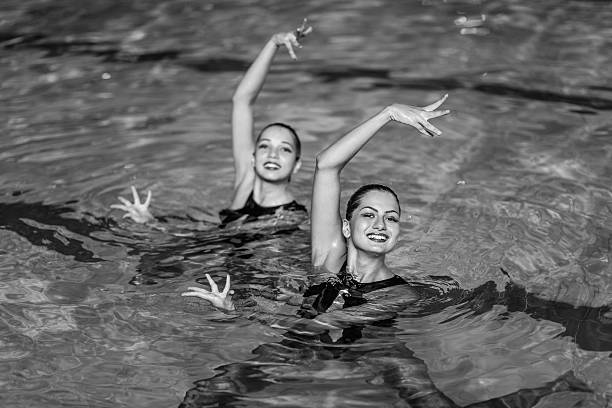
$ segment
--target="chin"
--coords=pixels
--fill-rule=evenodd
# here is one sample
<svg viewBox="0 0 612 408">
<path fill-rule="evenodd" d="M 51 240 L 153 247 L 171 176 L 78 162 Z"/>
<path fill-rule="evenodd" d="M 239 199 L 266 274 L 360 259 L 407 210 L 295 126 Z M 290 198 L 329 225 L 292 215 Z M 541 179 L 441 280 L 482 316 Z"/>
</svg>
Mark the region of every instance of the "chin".
<svg viewBox="0 0 612 408">
<path fill-rule="evenodd" d="M 390 252 L 391 252 L 392 248 L 375 248 L 370 250 L 371 253 L 379 254 L 380 255 L 384 255 Z"/>
<path fill-rule="evenodd" d="M 268 183 L 275 184 L 285 184 L 289 183 L 289 178 L 285 177 L 268 177 L 265 175 L 259 175 L 260 179 Z"/>
<path fill-rule="evenodd" d="M 380 255 L 384 255 L 390 252 L 391 252 L 394 247 L 394 246 L 389 247 L 387 244 L 377 245 L 373 245 L 369 244 L 360 247 L 361 250 L 368 253 Z"/>
<path fill-rule="evenodd" d="M 289 176 L 271 171 L 258 169 L 256 173 L 259 177 L 260 178 L 265 181 L 275 183 L 284 182 L 288 182 L 289 178 Z"/>
</svg>

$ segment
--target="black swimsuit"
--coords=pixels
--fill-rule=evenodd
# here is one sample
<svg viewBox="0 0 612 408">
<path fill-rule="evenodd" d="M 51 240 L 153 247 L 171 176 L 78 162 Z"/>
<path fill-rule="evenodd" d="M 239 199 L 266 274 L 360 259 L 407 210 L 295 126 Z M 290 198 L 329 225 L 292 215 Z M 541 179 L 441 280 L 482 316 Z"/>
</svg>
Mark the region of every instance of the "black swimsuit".
<svg viewBox="0 0 612 408">
<path fill-rule="evenodd" d="M 320 284 L 312 286 L 305 291 L 304 296 L 306 298 L 317 295 L 310 307 L 303 308 L 300 313 L 304 317 L 309 317 L 313 311 L 320 313 L 325 312 L 333 303 L 341 292 L 344 301 L 343 308 L 364 304 L 367 300 L 364 295 L 373 291 L 393 286 L 405 284 L 408 283 L 402 277 L 395 275 L 390 278 L 384 280 L 365 283 L 357 282 L 346 270 L 345 264 L 337 275 Z"/>
<path fill-rule="evenodd" d="M 224 209 L 219 212 L 222 225 L 224 225 L 241 218 L 245 215 L 247 216 L 244 222 L 248 222 L 253 221 L 262 216 L 270 215 L 274 215 L 278 210 L 287 211 L 303 212 L 306 213 L 307 211 L 306 207 L 296 202 L 295 200 L 289 203 L 276 206 L 266 207 L 259 205 L 253 198 L 253 193 L 251 192 L 245 204 L 242 208 L 234 210 L 232 209 Z"/>
</svg>

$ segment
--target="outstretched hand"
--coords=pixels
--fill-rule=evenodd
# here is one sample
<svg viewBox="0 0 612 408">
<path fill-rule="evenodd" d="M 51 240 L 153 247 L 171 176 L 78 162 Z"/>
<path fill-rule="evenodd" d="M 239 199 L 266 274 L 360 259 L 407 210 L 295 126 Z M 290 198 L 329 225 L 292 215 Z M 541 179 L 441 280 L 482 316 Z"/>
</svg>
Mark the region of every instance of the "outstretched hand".
<svg viewBox="0 0 612 408">
<path fill-rule="evenodd" d="M 209 291 L 205 289 L 197 287 L 189 287 L 187 292 L 183 292 L 180 296 L 189 296 L 198 297 L 207 300 L 215 307 L 229 311 L 234 311 L 235 307 L 231 298 L 233 291 L 230 290 L 230 275 L 226 274 L 226 283 L 222 292 L 219 292 L 218 286 L 212 279 L 209 274 L 205 274 L 206 277 L 209 283 L 211 290 Z"/>
<path fill-rule="evenodd" d="M 287 49 L 291 58 L 295 60 L 298 59 L 293 48 L 301 48 L 302 46 L 299 41 L 300 40 L 305 37 L 312 32 L 312 26 L 307 25 L 307 19 L 305 18 L 302 23 L 300 27 L 296 28 L 293 32 L 284 32 L 275 34 L 272 38 L 275 44 L 278 46 L 284 45 Z"/>
<path fill-rule="evenodd" d="M 119 209 L 127 212 L 123 216 L 123 218 L 129 218 L 138 223 L 145 223 L 154 219 L 153 215 L 149 212 L 148 208 L 151 200 L 151 192 L 149 189 L 145 202 L 141 203 L 138 193 L 134 186 L 131 186 L 134 203 L 132 203 L 126 199 L 120 196 L 118 199 L 122 204 L 114 204 L 109 207 Z"/>
<path fill-rule="evenodd" d="M 439 129 L 429 123 L 429 120 L 450 113 L 450 110 L 436 110 L 442 105 L 449 95 L 445 94 L 442 98 L 435 102 L 424 107 L 416 107 L 408 105 L 394 104 L 389 107 L 389 114 L 391 119 L 395 121 L 415 127 L 422 134 L 433 137 L 442 133 Z"/>
</svg>

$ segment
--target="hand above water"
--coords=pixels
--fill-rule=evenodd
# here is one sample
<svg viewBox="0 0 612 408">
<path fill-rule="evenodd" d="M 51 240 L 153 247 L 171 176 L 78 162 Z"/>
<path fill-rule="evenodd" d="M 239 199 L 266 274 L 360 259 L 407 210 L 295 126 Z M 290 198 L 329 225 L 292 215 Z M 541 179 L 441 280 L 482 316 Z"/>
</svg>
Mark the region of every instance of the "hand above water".
<svg viewBox="0 0 612 408">
<path fill-rule="evenodd" d="M 218 286 L 212 279 L 209 274 L 205 274 L 206 277 L 209 283 L 211 290 L 209 291 L 199 287 L 189 287 L 187 292 L 183 292 L 180 296 L 189 296 L 198 297 L 207 300 L 215 307 L 229 311 L 234 311 L 235 307 L 231 297 L 234 290 L 230 291 L 230 275 L 226 274 L 226 283 L 222 292 L 219 292 Z"/>
<path fill-rule="evenodd" d="M 128 200 L 120 196 L 117 199 L 123 204 L 113 204 L 109 207 L 119 209 L 127 212 L 123 216 L 123 218 L 129 218 L 138 223 L 146 223 L 155 219 L 148 209 L 151 199 L 151 192 L 149 189 L 145 202 L 141 203 L 138 193 L 135 187 L 131 186 L 134 203 L 129 202 Z"/>
<path fill-rule="evenodd" d="M 388 107 L 389 116 L 392 120 L 415 127 L 420 133 L 428 136 L 432 136 L 440 135 L 442 132 L 428 122 L 431 119 L 448 114 L 451 110 L 436 110 L 442 105 L 449 95 L 444 95 L 441 99 L 431 104 L 424 107 L 416 107 L 408 105 L 394 104 Z"/>
<path fill-rule="evenodd" d="M 298 41 L 305 37 L 312 32 L 312 27 L 307 24 L 307 19 L 305 18 L 300 26 L 295 31 L 291 32 L 284 32 L 273 35 L 272 39 L 277 46 L 284 45 L 287 49 L 292 59 L 296 60 L 297 58 L 293 47 L 300 48 L 303 46 Z"/>
</svg>

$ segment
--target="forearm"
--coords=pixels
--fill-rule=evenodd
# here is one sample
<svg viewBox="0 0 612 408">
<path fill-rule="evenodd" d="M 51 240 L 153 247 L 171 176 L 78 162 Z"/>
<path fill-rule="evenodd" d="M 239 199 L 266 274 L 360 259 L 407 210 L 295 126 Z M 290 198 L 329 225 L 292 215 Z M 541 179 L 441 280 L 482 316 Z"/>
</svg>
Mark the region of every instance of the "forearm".
<svg viewBox="0 0 612 408">
<path fill-rule="evenodd" d="M 248 101 L 248 103 L 253 103 L 260 91 L 266 78 L 268 72 L 273 59 L 276 53 L 278 46 L 272 37 L 267 42 L 247 71 L 236 90 L 233 96 L 233 100 Z"/>
<path fill-rule="evenodd" d="M 383 126 L 391 120 L 388 107 L 384 109 L 355 128 L 346 134 L 317 155 L 317 169 L 335 169 L 340 171 Z"/>
</svg>

